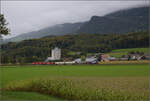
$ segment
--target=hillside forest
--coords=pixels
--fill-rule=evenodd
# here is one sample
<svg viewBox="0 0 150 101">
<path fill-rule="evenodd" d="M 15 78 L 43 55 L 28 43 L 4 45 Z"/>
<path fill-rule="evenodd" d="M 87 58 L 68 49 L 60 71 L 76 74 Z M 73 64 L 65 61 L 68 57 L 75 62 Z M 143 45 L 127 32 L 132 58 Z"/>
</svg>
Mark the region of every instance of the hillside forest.
<svg viewBox="0 0 150 101">
<path fill-rule="evenodd" d="M 139 32 L 132 32 L 124 34 L 92 34 L 94 33 L 88 34 L 83 34 L 85 33 L 80 34 L 76 34 L 59 36 L 49 36 L 37 39 L 33 39 L 25 40 L 18 42 L 10 42 L 6 44 L 1 45 L 2 52 L 1 53 L 1 62 L 4 63 L 29 63 L 37 61 L 44 61 L 47 57 L 51 56 L 51 49 L 55 47 L 57 47 L 61 48 L 62 52 L 62 58 L 63 60 L 67 59 L 72 60 L 76 58 L 78 58 L 84 55 L 85 56 L 87 56 L 89 52 L 90 53 L 106 53 L 110 52 L 114 49 L 134 48 L 148 47 L 149 45 L 149 36 L 148 31 L 143 31 Z M 72 52 L 75 52 L 80 54 L 68 54 Z"/>
</svg>

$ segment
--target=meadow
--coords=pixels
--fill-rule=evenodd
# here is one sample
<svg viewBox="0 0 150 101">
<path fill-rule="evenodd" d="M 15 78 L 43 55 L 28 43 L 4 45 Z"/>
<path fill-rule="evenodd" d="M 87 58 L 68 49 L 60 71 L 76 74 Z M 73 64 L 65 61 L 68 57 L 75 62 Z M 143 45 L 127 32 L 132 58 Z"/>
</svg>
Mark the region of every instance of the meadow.
<svg viewBox="0 0 150 101">
<path fill-rule="evenodd" d="M 137 52 L 149 53 L 150 52 L 150 48 L 127 48 L 123 49 L 114 49 L 110 52 L 106 54 L 108 54 L 113 57 L 118 57 L 119 58 L 123 56 L 124 55 L 126 55 L 130 52 L 135 52 L 139 51 Z M 67 54 L 70 55 L 74 55 L 72 56 L 77 55 L 81 52 L 75 52 L 71 51 Z M 96 55 L 99 53 L 87 53 L 87 55 Z"/>
<path fill-rule="evenodd" d="M 36 100 L 42 101 L 77 100 L 86 100 L 92 101 L 90 100 L 103 101 L 129 101 L 133 100 L 140 101 L 149 101 L 149 83 L 150 85 L 149 78 L 149 64 L 132 64 L 118 65 L 108 64 L 106 65 L 43 65 L 39 66 L 39 65 L 35 66 L 31 65 L 19 66 L 3 66 L 3 68 L 0 68 L 1 74 L 2 96 L 2 100 L 7 101 L 11 100 L 20 101 L 28 100 L 29 101 L 38 101 Z"/>
<path fill-rule="evenodd" d="M 116 57 L 120 57 L 124 55 L 126 55 L 130 52 L 138 52 L 136 51 L 140 52 L 149 53 L 150 52 L 150 48 L 127 48 L 125 49 L 115 49 L 111 51 L 113 52 L 107 53 L 111 56 Z"/>
</svg>

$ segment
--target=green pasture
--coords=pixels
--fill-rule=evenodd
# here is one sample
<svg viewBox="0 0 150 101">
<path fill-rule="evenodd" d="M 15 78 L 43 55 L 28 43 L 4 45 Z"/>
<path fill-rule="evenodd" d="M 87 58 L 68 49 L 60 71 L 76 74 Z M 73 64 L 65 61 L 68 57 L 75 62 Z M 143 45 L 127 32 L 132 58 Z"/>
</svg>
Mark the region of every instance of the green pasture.
<svg viewBox="0 0 150 101">
<path fill-rule="evenodd" d="M 136 51 L 140 52 L 149 53 L 150 52 L 150 48 L 128 48 L 126 49 L 116 49 L 111 51 L 113 52 L 107 53 L 111 56 L 116 57 L 120 57 L 124 55 L 126 55 L 130 52 L 138 52 Z"/>
<path fill-rule="evenodd" d="M 136 51 L 148 53 L 150 50 L 150 48 L 128 48 L 126 49 L 116 49 L 111 51 L 114 52 L 128 52 L 135 51 L 136 53 Z"/>
<path fill-rule="evenodd" d="M 61 76 L 72 77 L 109 77 L 122 77 L 139 76 L 148 76 L 149 74 L 148 69 L 149 71 L 149 65 L 147 64 L 140 64 L 136 65 L 51 65 L 31 66 L 6 66 L 3 68 L 1 68 L 1 73 L 2 87 L 6 85 L 8 83 L 14 81 L 26 79 L 36 78 L 52 76 L 63 77 Z"/>
<path fill-rule="evenodd" d="M 139 52 L 150 53 L 150 48 L 129 48 L 125 49 L 115 49 L 108 53 L 110 56 L 116 57 L 120 57 L 124 55 L 126 55 L 130 52 L 137 52 L 138 51 Z M 71 51 L 67 53 L 70 55 L 75 55 L 79 53 L 80 52 L 75 52 Z M 87 55 L 96 55 L 99 53 L 87 53 Z"/>
<path fill-rule="evenodd" d="M 0 68 L 1 80 L 2 88 L 6 88 L 11 85 L 11 90 L 9 87 L 8 91 L 3 91 L 2 96 L 3 100 L 6 101 L 10 99 L 18 99 L 22 101 L 24 99 L 26 100 L 28 95 L 28 100 L 36 101 L 38 99 L 42 101 L 43 100 L 47 101 L 52 100 L 52 101 L 57 100 L 61 100 L 65 98 L 67 99 L 67 98 L 71 99 L 70 96 L 76 97 L 76 98 L 80 97 L 84 99 L 84 94 L 90 95 L 92 97 L 87 96 L 87 99 L 94 98 L 95 92 L 93 87 L 96 87 L 96 89 L 108 88 L 109 90 L 111 86 L 114 91 L 119 91 L 117 90 L 121 89 L 126 92 L 127 92 L 127 94 L 135 92 L 136 97 L 137 96 L 141 93 L 136 93 L 142 91 L 145 95 L 139 99 L 147 99 L 147 96 L 145 96 L 148 92 L 149 85 L 148 80 L 150 68 L 149 69 L 149 64 L 128 64 L 126 65 L 43 65 L 39 66 L 41 65 L 34 66 L 36 65 L 20 66 L 3 66 L 3 68 Z M 44 83 L 37 81 L 40 80 L 46 79 L 46 81 L 50 83 L 53 82 L 55 85 L 48 89 L 54 90 L 52 91 L 56 92 L 49 95 L 48 96 L 48 92 L 40 91 L 38 91 L 35 89 L 30 90 L 28 87 L 32 85 L 32 80 L 38 80 L 33 84 L 35 84 L 33 88 L 39 85 L 42 87 L 48 83 Z M 80 87 L 87 89 L 85 88 L 90 88 L 92 93 L 83 89 L 79 93 L 83 94 L 83 96 L 75 95 L 74 96 L 75 93 L 71 91 L 68 90 L 68 88 L 71 89 L 73 83 L 74 84 L 73 88 L 76 87 L 78 88 L 72 90 L 75 91 L 79 91 Z M 67 92 L 61 93 L 61 88 L 58 92 L 57 89 L 62 86 L 62 84 L 63 84 L 67 85 L 62 89 L 67 89 L 68 93 Z M 18 92 L 17 90 L 20 85 L 22 85 L 20 90 Z M 70 91 L 74 95 L 68 95 L 66 94 L 70 94 Z M 29 82 L 29 84 L 24 84 L 24 82 Z M 116 99 L 116 94 L 115 96 L 113 92 L 112 94 Z M 71 79 L 71 87 L 69 82 Z M 132 90 L 135 86 L 135 89 L 130 91 L 131 88 Z M 40 95 L 39 92 L 43 92 Z M 27 89 L 29 90 L 25 90 L 25 88 Z M 55 88 L 56 86 L 56 89 L 52 89 Z M 129 97 L 130 99 L 130 96 L 126 96 Z M 106 96 L 103 97 L 106 98 Z M 130 89 L 125 89 L 128 88 Z M 27 92 L 29 91 L 30 93 Z M 66 97 L 61 97 L 64 96 Z"/>
</svg>

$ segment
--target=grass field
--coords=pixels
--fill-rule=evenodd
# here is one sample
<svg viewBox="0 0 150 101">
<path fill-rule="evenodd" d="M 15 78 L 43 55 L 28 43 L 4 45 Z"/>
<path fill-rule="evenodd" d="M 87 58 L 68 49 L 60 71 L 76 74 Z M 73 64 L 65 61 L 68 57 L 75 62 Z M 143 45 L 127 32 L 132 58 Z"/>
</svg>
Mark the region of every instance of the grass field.
<svg viewBox="0 0 150 101">
<path fill-rule="evenodd" d="M 126 49 L 115 49 L 113 50 L 109 53 L 107 53 L 111 56 L 116 57 L 120 57 L 124 55 L 126 55 L 130 52 L 134 52 L 132 51 L 137 52 L 137 51 L 140 52 L 149 53 L 150 52 L 150 48 L 128 48 Z M 67 54 L 69 55 L 76 55 L 80 53 L 78 52 L 74 52 L 72 51 Z M 86 55 L 96 55 L 99 53 L 89 53 Z"/>
<path fill-rule="evenodd" d="M 150 48 L 130 48 L 126 49 L 116 49 L 111 51 L 113 52 L 107 53 L 111 56 L 117 57 L 121 57 L 123 55 L 127 55 L 128 53 L 133 51 L 136 52 L 138 51 L 139 52 L 149 53 L 150 52 Z"/>
<path fill-rule="evenodd" d="M 37 101 L 37 100 L 46 101 L 52 100 L 52 101 L 56 100 L 57 101 L 66 99 L 73 100 L 80 100 L 78 99 L 85 100 L 96 100 L 111 101 L 115 100 L 122 101 L 130 100 L 143 101 L 147 101 L 149 98 L 149 83 L 150 85 L 149 78 L 149 70 L 150 72 L 149 64 L 128 64 L 124 65 L 62 65 L 40 66 L 4 66 L 1 70 L 2 89 L 6 91 L 2 91 L 2 98 L 4 101 L 12 99 L 20 101 L 26 100 Z"/>
</svg>

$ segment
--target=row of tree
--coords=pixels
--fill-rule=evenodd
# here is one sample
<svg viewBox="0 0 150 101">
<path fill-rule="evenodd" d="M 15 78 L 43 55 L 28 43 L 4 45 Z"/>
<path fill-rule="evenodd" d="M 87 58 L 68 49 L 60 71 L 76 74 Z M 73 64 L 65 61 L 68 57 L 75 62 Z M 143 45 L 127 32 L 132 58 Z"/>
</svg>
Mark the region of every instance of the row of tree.
<svg viewBox="0 0 150 101">
<path fill-rule="evenodd" d="M 1 60 L 2 58 L 2 63 L 30 63 L 36 61 L 43 61 L 49 56 L 51 56 L 51 49 L 55 47 L 56 46 L 62 49 L 62 58 L 67 59 L 67 58 L 71 59 L 75 59 L 76 58 L 81 57 L 81 55 L 86 55 L 89 53 L 106 53 L 111 51 L 114 49 L 130 48 L 147 47 L 149 46 L 149 36 L 148 31 L 144 31 L 146 32 L 135 32 L 124 34 L 78 34 L 74 35 L 54 36 L 50 36 L 38 39 L 34 39 L 26 40 L 19 42 L 15 43 L 14 41 L 12 44 L 12 42 L 5 44 L 1 45 L 2 51 L 2 55 Z M 71 55 L 70 52 L 80 52 L 80 54 Z"/>
</svg>

